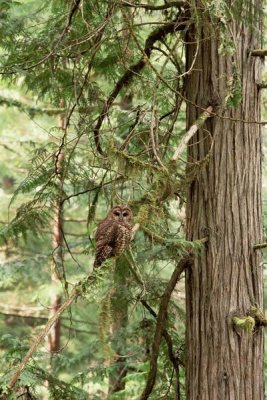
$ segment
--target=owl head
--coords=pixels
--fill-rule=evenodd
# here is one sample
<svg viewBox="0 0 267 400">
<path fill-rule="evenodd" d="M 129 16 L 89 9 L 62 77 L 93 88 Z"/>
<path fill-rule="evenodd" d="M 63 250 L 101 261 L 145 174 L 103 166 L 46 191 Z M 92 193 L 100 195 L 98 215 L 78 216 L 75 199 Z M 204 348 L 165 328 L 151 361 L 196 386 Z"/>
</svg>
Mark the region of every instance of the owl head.
<svg viewBox="0 0 267 400">
<path fill-rule="evenodd" d="M 113 207 L 109 213 L 108 217 L 112 217 L 112 219 L 116 221 L 127 222 L 131 222 L 132 218 L 132 212 L 130 208 L 126 205 L 117 205 Z"/>
</svg>

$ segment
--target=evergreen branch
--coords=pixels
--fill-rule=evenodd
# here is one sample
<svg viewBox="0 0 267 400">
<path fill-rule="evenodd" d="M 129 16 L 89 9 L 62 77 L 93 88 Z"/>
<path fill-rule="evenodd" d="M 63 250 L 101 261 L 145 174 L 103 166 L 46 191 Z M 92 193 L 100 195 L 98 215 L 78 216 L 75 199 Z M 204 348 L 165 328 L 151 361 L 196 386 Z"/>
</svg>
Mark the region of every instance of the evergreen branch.
<svg viewBox="0 0 267 400">
<path fill-rule="evenodd" d="M 63 108 L 44 108 L 29 106 L 17 100 L 6 98 L 2 96 L 0 96 L 0 106 L 4 105 L 8 107 L 17 107 L 20 111 L 24 111 L 30 114 L 30 115 L 41 114 L 53 115 L 57 115 L 65 111 L 64 110 Z"/>
<path fill-rule="evenodd" d="M 92 54 L 91 58 L 88 64 L 87 70 L 84 77 L 83 82 L 81 86 L 80 91 L 69 113 L 68 114 L 66 122 L 66 127 L 68 127 L 72 115 L 79 102 L 80 98 L 82 97 L 83 91 L 88 81 L 88 78 L 93 66 L 93 63 L 98 50 L 101 45 L 102 36 L 103 36 L 106 26 L 112 16 L 114 9 L 114 4 L 112 3 L 108 5 L 107 11 L 103 22 L 98 29 L 94 41 L 95 43 L 93 48 L 91 48 Z"/>
<path fill-rule="evenodd" d="M 122 89 L 127 86 L 131 82 L 134 77 L 140 73 L 145 66 L 152 53 L 154 43 L 159 40 L 162 40 L 167 34 L 176 32 L 184 29 L 188 22 L 188 18 L 183 15 L 179 17 L 175 20 L 165 24 L 156 29 L 150 33 L 146 40 L 144 49 L 142 52 L 143 54 L 139 60 L 135 64 L 131 65 L 121 78 L 117 82 L 113 90 L 107 99 L 103 108 L 98 118 L 97 122 L 93 131 L 96 148 L 100 155 L 104 155 L 105 154 L 101 146 L 100 141 L 100 131 L 102 124 L 110 109 L 114 101 Z"/>
<path fill-rule="evenodd" d="M 172 7 L 176 7 L 177 8 L 185 6 L 187 3 L 188 2 L 182 1 L 175 1 L 167 2 L 164 4 L 158 5 L 154 5 L 142 3 L 133 3 L 125 0 L 121 0 L 121 5 L 128 7 L 138 8 L 142 8 L 148 10 L 165 10 Z"/>
<path fill-rule="evenodd" d="M 170 299 L 173 291 L 182 273 L 192 262 L 191 257 L 186 256 L 188 257 L 182 258 L 174 270 L 172 275 L 168 283 L 165 288 L 164 292 L 162 296 L 159 309 L 154 337 L 152 345 L 152 352 L 150 362 L 150 368 L 147 379 L 146 385 L 140 398 L 140 400 L 146 400 L 150 395 L 153 389 L 156 380 L 157 370 L 157 360 L 159 355 L 160 345 L 164 330 L 166 325 L 167 315 L 167 310 Z"/>
<path fill-rule="evenodd" d="M 208 237 L 202 238 L 204 239 L 195 240 L 194 242 L 188 241 L 184 241 L 184 243 L 183 244 L 179 243 L 168 243 L 168 241 L 163 237 L 150 230 L 150 229 L 142 225 L 140 229 L 148 235 L 151 239 L 152 240 L 154 240 L 159 243 L 166 246 L 170 245 L 178 249 L 185 248 L 185 250 L 190 251 L 192 250 L 192 244 L 194 243 L 200 245 L 205 243 L 208 239 Z"/>
</svg>

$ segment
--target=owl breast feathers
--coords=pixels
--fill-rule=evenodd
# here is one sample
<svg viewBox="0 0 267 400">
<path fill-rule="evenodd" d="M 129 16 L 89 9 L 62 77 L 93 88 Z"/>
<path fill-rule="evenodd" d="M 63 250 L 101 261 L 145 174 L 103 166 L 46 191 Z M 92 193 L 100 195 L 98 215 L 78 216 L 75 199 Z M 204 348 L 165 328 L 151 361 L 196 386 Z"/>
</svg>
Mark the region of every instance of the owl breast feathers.
<svg viewBox="0 0 267 400">
<path fill-rule="evenodd" d="M 105 219 L 98 225 L 95 238 L 96 240 L 96 255 L 94 263 L 94 268 L 98 267 L 108 258 L 121 255 L 124 251 L 129 245 L 131 241 L 132 237 L 132 214 L 131 210 L 128 206 L 124 205 L 119 205 L 112 208 Z"/>
</svg>

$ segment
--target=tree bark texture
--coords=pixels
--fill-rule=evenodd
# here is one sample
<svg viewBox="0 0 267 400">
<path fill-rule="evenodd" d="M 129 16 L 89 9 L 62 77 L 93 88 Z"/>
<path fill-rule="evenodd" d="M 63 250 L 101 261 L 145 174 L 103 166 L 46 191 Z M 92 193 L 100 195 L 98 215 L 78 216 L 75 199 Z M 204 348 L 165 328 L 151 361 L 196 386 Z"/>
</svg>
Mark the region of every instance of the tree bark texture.
<svg viewBox="0 0 267 400">
<path fill-rule="evenodd" d="M 255 121 L 260 121 L 260 100 L 257 84 L 260 80 L 261 59 L 249 56 L 249 49 L 259 48 L 260 15 L 261 3 L 255 0 L 245 4 L 242 13 L 234 22 L 228 24 L 236 46 L 236 53 L 232 56 L 219 54 L 218 35 L 207 28 L 211 21 L 204 21 L 199 30 L 193 29 L 187 33 L 187 69 L 191 66 L 196 52 L 198 39 L 199 47 L 194 66 L 187 78 L 186 97 L 192 102 L 187 105 L 187 123 L 188 129 L 203 111 L 193 104 L 204 108 L 210 105 L 216 106 L 215 111 L 226 119 L 216 116 L 208 119 L 203 127 L 192 139 L 188 147 L 188 175 L 192 180 L 188 193 L 187 216 L 187 239 L 194 240 L 207 236 L 209 240 L 201 254 L 196 257 L 192 267 L 186 271 L 186 303 L 187 311 L 186 354 L 186 400 L 264 400 L 263 373 L 263 331 L 261 327 L 251 334 L 244 331 L 235 331 L 232 322 L 233 314 L 245 316 L 252 306 L 263 307 L 263 272 L 261 251 L 253 248 L 256 243 L 261 243 L 263 231 L 262 223 L 261 174 L 261 138 L 260 125 L 232 120 L 227 118 Z M 229 92 L 229 85 L 234 80 L 235 69 L 239 70 L 242 87 L 242 100 L 238 106 L 230 108 L 225 106 L 225 100 Z M 253 26 L 245 22 L 250 12 L 253 22 Z"/>
</svg>

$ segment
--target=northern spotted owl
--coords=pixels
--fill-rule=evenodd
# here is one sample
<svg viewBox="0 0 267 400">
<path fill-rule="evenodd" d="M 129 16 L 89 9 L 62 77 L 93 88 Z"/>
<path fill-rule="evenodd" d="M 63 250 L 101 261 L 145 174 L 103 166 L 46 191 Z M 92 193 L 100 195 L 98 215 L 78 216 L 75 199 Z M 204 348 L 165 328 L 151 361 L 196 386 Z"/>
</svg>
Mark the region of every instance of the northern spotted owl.
<svg viewBox="0 0 267 400">
<path fill-rule="evenodd" d="M 96 257 L 94 263 L 94 268 L 98 267 L 108 258 L 121 255 L 124 251 L 129 245 L 131 241 L 132 237 L 132 230 L 133 226 L 132 219 L 132 213 L 130 208 L 126 205 L 118 205 L 113 207 L 104 220 L 98 225 L 95 238 L 96 240 Z"/>
</svg>

